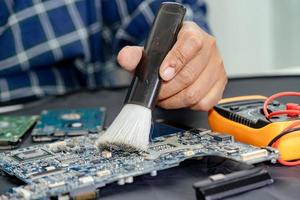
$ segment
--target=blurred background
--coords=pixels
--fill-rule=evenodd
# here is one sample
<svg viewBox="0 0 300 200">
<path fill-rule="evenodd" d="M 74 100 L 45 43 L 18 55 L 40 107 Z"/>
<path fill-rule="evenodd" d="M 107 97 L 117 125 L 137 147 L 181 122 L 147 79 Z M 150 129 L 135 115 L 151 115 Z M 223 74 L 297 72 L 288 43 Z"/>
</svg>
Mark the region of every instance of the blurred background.
<svg viewBox="0 0 300 200">
<path fill-rule="evenodd" d="M 300 1 L 298 0 L 244 0 L 206 0 L 209 10 L 208 19 L 213 33 L 217 40 L 220 51 L 223 56 L 228 75 L 232 77 L 246 76 L 268 74 L 300 74 Z"/>
</svg>

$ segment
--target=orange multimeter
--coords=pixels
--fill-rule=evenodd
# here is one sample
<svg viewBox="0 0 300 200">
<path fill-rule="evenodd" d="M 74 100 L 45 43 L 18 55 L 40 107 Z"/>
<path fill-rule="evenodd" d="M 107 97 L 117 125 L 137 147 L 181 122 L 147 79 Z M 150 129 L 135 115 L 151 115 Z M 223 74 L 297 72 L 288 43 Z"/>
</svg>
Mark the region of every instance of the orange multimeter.
<svg viewBox="0 0 300 200">
<path fill-rule="evenodd" d="M 263 96 L 254 95 L 252 96 L 244 96 L 222 99 L 209 113 L 208 121 L 210 126 L 213 131 L 226 133 L 234 136 L 236 140 L 253 145 L 261 147 L 270 146 L 275 146 L 279 150 L 282 162 L 300 159 L 300 130 L 299 126 L 288 129 L 292 125 L 296 123 L 300 124 L 300 117 L 296 114 L 286 114 L 275 116 L 271 118 L 266 117 L 266 110 L 263 109 L 267 97 Z M 274 113 L 284 111 L 286 111 L 288 106 L 286 104 L 275 101 L 271 101 L 266 108 L 268 113 Z"/>
</svg>

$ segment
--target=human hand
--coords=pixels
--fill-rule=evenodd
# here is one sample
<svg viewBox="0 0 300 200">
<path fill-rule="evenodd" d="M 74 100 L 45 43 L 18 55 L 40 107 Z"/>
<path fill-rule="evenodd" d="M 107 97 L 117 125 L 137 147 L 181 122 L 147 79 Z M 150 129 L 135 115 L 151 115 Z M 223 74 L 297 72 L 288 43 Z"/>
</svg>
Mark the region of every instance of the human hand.
<svg viewBox="0 0 300 200">
<path fill-rule="evenodd" d="M 160 92 L 158 96 L 158 105 L 163 108 L 168 109 L 189 108 L 196 110 L 208 111 L 212 107 L 221 99 L 227 82 L 227 78 L 224 66 L 223 61 L 218 51 L 215 38 L 210 35 L 201 29 L 198 25 L 193 22 L 184 22 L 182 27 L 178 34 L 177 40 L 174 46 L 168 53 L 160 67 L 160 75 L 162 79 L 162 83 Z M 134 71 L 142 56 L 143 47 L 135 46 L 126 46 L 118 53 L 118 62 L 123 68 L 129 71 Z"/>
</svg>

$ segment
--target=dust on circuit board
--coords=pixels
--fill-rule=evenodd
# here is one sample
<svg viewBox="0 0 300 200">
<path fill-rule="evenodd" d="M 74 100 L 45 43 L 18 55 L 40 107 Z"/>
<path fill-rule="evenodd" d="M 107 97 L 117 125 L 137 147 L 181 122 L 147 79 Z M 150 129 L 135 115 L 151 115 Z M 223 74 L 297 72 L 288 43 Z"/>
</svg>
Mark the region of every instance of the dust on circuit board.
<svg viewBox="0 0 300 200">
<path fill-rule="evenodd" d="M 90 135 L 83 137 L 72 138 L 57 142 L 43 145 L 37 145 L 0 154 L 0 168 L 8 174 L 14 176 L 28 184 L 28 185 L 18 187 L 3 195 L 1 199 L 50 199 L 50 197 L 67 197 L 75 198 L 85 196 L 97 197 L 98 189 L 110 183 L 116 182 L 120 185 L 133 182 L 134 177 L 148 173 L 153 176 L 157 176 L 157 171 L 174 167 L 179 165 L 183 161 L 190 158 L 197 158 L 205 156 L 216 155 L 252 164 L 269 160 L 273 162 L 278 158 L 278 152 L 271 148 L 262 149 L 233 141 L 232 136 L 213 133 L 208 130 L 191 130 L 154 138 L 147 152 L 131 152 L 131 153 L 116 149 L 100 149 L 93 144 L 98 135 Z"/>
<path fill-rule="evenodd" d="M 103 129 L 104 119 L 106 110 L 103 106 L 99 108 L 85 108 L 67 109 L 63 109 L 45 110 L 43 111 L 37 124 L 33 130 L 32 135 L 33 141 L 37 142 L 52 141 L 63 139 L 67 137 L 78 136 L 90 134 L 96 134 Z"/>
</svg>

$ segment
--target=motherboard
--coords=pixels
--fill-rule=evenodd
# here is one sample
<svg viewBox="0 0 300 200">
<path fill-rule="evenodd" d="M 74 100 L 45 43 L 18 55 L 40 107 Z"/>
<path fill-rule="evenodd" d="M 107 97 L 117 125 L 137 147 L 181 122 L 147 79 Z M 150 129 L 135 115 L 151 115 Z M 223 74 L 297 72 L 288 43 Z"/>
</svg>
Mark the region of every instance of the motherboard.
<svg viewBox="0 0 300 200">
<path fill-rule="evenodd" d="M 34 124 L 36 121 L 38 117 L 36 116 L 0 116 L 0 149 L 11 149 L 17 147 L 22 140 L 22 139 L 28 131 Z"/>
<path fill-rule="evenodd" d="M 41 114 L 40 119 L 35 127 L 32 132 L 32 137 L 34 142 L 47 141 L 53 141 L 63 139 L 67 137 L 78 136 L 90 134 L 97 133 L 102 130 L 104 122 L 105 112 L 106 111 L 104 107 L 98 108 L 82 108 L 70 109 L 68 108 L 62 109 L 44 110 Z"/>
<path fill-rule="evenodd" d="M 182 161 L 193 158 L 200 158 L 206 156 L 219 156 L 251 164 L 266 161 L 276 162 L 279 153 L 274 149 L 270 148 L 260 148 L 236 142 L 234 140 L 232 136 L 212 132 L 208 130 L 198 129 L 197 130 L 185 131 L 163 136 L 157 137 L 153 139 L 147 151 L 142 151 L 128 152 L 121 149 L 113 148 L 104 148 L 95 146 L 95 141 L 99 135 L 95 134 L 71 138 L 49 144 L 37 145 L 0 154 L 0 169 L 6 173 L 19 179 L 25 182 L 28 185 L 13 188 L 8 192 L 0 197 L 1 200 L 12 199 L 48 199 L 52 198 L 65 199 L 96 199 L 99 194 L 99 189 L 111 183 L 116 182 L 121 185 L 132 183 L 135 177 L 140 175 L 149 174 L 156 177 L 158 171 L 178 166 Z"/>
</svg>

